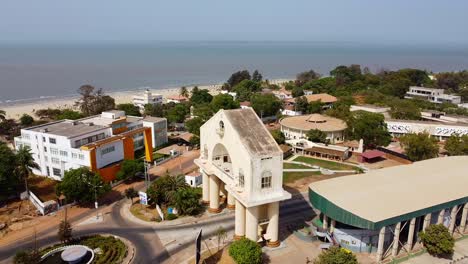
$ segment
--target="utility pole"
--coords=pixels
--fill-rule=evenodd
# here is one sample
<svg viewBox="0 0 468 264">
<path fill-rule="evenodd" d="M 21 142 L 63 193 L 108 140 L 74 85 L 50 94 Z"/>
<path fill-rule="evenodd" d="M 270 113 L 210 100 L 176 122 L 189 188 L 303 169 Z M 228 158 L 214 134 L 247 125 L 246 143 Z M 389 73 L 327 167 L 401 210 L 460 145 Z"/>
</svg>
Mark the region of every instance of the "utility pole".
<svg viewBox="0 0 468 264">
<path fill-rule="evenodd" d="M 94 188 L 95 207 L 96 211 L 96 219 L 100 218 L 99 217 L 98 210 L 96 209 L 98 209 L 97 192 L 97 188 L 101 188 L 103 186 L 101 185 L 93 184 L 89 182 L 87 182 L 87 184 Z M 85 177 L 87 176 L 83 174 L 82 176 Z"/>
</svg>

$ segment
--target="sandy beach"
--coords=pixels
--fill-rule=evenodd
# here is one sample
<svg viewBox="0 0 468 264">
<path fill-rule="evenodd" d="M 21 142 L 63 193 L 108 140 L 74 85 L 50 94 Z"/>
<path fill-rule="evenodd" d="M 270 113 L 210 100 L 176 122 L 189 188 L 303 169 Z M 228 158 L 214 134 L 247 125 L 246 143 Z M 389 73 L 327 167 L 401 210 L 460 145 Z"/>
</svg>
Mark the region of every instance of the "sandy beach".
<svg viewBox="0 0 468 264">
<path fill-rule="evenodd" d="M 54 108 L 64 109 L 65 108 L 74 108 L 74 104 L 78 97 L 67 97 L 65 98 L 60 98 L 47 100 L 43 100 L 25 103 L 19 103 L 8 105 L 0 105 L 0 109 L 5 110 L 7 118 L 19 119 L 24 114 L 28 114 L 36 118 L 34 112 L 39 109 Z M 122 91 L 106 93 L 114 98 L 116 104 L 127 103 L 131 103 L 133 96 L 143 93 L 143 90 L 136 90 L 132 91 Z M 161 94 L 165 98 L 172 95 L 178 95 L 180 87 L 175 88 L 157 89 L 150 89 L 153 94 Z M 197 86 L 201 89 L 208 89 L 212 95 L 218 94 L 221 88 L 220 84 L 215 85 L 205 85 Z M 186 87 L 190 92 L 193 87 Z"/>
</svg>

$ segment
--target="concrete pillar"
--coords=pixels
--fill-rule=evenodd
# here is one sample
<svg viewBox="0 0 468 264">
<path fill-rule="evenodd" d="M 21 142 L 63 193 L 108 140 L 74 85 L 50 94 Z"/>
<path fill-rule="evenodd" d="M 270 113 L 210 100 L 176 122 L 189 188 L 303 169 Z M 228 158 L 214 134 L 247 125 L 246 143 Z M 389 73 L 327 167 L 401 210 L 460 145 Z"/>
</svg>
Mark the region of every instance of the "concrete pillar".
<svg viewBox="0 0 468 264">
<path fill-rule="evenodd" d="M 325 215 L 323 215 L 323 226 L 322 226 L 324 230 L 327 230 L 328 228 L 328 217 Z"/>
<path fill-rule="evenodd" d="M 426 215 L 425 214 L 423 225 L 423 230 L 424 232 L 426 228 L 429 227 L 429 226 L 431 222 L 431 213 L 430 213 Z"/>
<path fill-rule="evenodd" d="M 398 253 L 399 243 L 399 239 L 401 226 L 401 222 L 400 222 L 396 224 L 394 233 L 394 237 L 392 251 L 392 257 L 394 258 L 396 257 Z"/>
<path fill-rule="evenodd" d="M 227 208 L 231 210 L 234 210 L 236 206 L 236 201 L 234 197 L 231 193 L 227 192 Z"/>
<path fill-rule="evenodd" d="M 382 258 L 383 258 L 384 248 L 385 236 L 386 228 L 385 226 L 381 228 L 379 234 L 377 250 L 377 257 L 376 259 L 378 263 L 381 262 Z"/>
<path fill-rule="evenodd" d="M 333 233 L 336 225 L 336 222 L 333 218 L 331 221 L 330 229 L 330 233 Z"/>
<path fill-rule="evenodd" d="M 209 199 L 210 195 L 209 188 L 210 183 L 209 176 L 204 172 L 202 172 L 202 200 L 203 204 L 209 204 Z"/>
<path fill-rule="evenodd" d="M 456 218 L 458 209 L 458 206 L 454 206 L 451 211 L 449 228 L 449 232 L 452 234 L 453 234 L 456 222 Z"/>
<path fill-rule="evenodd" d="M 410 251 L 412 250 L 414 237 L 415 226 L 416 222 L 416 218 L 412 218 L 410 222 L 408 234 L 407 246 L 407 250 Z"/>
<path fill-rule="evenodd" d="M 209 202 L 210 206 L 208 210 L 211 213 L 217 213 L 221 212 L 221 208 L 219 206 L 219 179 L 214 175 L 210 175 L 209 179 L 210 185 L 209 190 L 210 188 L 210 200 Z"/>
<path fill-rule="evenodd" d="M 277 247 L 281 244 L 280 243 L 278 236 L 279 230 L 279 202 L 275 202 L 268 204 L 268 214 L 269 222 L 267 230 L 267 233 L 270 239 L 267 244 L 268 247 Z"/>
<path fill-rule="evenodd" d="M 246 214 L 246 209 L 237 199 L 235 202 L 235 232 L 234 239 L 238 240 L 239 239 L 245 237 Z"/>
<path fill-rule="evenodd" d="M 437 224 L 443 224 L 443 222 L 445 214 L 445 209 L 444 209 L 440 211 L 438 217 Z"/>
<path fill-rule="evenodd" d="M 246 215 L 245 219 L 246 225 L 246 237 L 251 240 L 255 242 L 259 241 L 258 240 L 258 206 L 256 206 L 252 207 L 246 208 Z"/>
<path fill-rule="evenodd" d="M 461 216 L 460 231 L 462 233 L 466 232 L 465 231 L 467 221 L 468 213 L 468 203 L 466 203 L 463 208 L 462 217 Z"/>
</svg>

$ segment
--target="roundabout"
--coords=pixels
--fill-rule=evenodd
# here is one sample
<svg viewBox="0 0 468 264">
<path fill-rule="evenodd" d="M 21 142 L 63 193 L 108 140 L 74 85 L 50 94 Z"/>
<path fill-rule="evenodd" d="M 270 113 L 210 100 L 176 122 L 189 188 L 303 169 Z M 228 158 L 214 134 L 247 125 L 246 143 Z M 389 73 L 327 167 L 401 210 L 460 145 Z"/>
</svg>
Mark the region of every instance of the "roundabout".
<svg viewBox="0 0 468 264">
<path fill-rule="evenodd" d="M 86 246 L 80 245 L 72 245 L 60 247 L 50 251 L 41 257 L 40 264 L 59 264 L 63 263 L 74 264 L 87 264 L 92 263 L 95 257 L 93 250 Z"/>
</svg>

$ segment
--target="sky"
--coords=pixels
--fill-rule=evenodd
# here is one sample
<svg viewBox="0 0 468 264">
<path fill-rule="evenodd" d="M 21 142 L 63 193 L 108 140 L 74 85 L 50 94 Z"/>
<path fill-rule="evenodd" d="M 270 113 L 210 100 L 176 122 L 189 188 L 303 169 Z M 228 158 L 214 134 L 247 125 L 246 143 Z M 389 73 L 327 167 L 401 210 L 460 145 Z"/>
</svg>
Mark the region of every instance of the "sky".
<svg viewBox="0 0 468 264">
<path fill-rule="evenodd" d="M 464 0 L 307 0 L 168 0 L 163 1 L 155 0 L 83 0 L 75 1 L 53 0 L 1 0 L 0 11 L 0 43 L 75 43 L 120 42 L 187 41 L 320 41 L 390 43 L 468 44 L 468 22 L 466 18 L 468 7 L 468 1 Z"/>
</svg>

